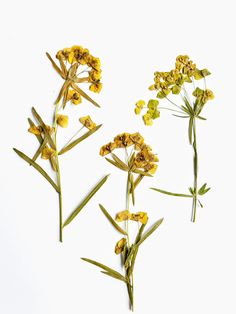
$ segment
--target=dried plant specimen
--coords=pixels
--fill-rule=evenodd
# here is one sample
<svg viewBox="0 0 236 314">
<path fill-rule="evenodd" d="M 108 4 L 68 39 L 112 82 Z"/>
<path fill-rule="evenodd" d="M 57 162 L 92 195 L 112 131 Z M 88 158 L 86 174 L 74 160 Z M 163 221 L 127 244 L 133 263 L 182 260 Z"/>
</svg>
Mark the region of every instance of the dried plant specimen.
<svg viewBox="0 0 236 314">
<path fill-rule="evenodd" d="M 82 258 L 83 260 L 96 266 L 102 269 L 102 273 L 113 278 L 121 281 L 126 284 L 130 303 L 130 309 L 134 310 L 134 268 L 137 255 L 141 244 L 159 227 L 163 220 L 163 218 L 156 221 L 145 233 L 144 230 L 148 222 L 148 216 L 147 212 L 139 211 L 131 212 L 131 206 L 135 204 L 135 189 L 144 177 L 150 177 L 156 172 L 157 168 L 158 157 L 152 151 L 151 147 L 144 142 L 144 138 L 138 133 L 131 134 L 127 133 L 123 133 L 116 136 L 113 141 L 101 147 L 100 151 L 100 155 L 103 156 L 109 155 L 111 158 L 106 157 L 106 160 L 120 170 L 127 172 L 126 205 L 126 209 L 119 212 L 114 219 L 108 212 L 103 205 L 99 205 L 102 212 L 115 229 L 121 234 L 122 238 L 118 240 L 114 248 L 115 254 L 120 255 L 124 272 L 123 274 L 101 263 L 91 259 L 86 258 Z M 135 236 L 131 238 L 129 224 L 131 222 L 138 225 L 138 229 Z M 118 150 L 122 151 L 125 156 L 124 161 L 113 152 Z"/>
<path fill-rule="evenodd" d="M 63 147 L 59 148 L 57 142 L 58 130 L 67 127 L 69 122 L 69 116 L 64 114 L 65 107 L 69 102 L 73 105 L 77 105 L 81 103 L 83 98 L 97 107 L 100 106 L 78 86 L 87 83 L 89 86 L 90 91 L 97 93 L 102 89 L 100 60 L 91 55 L 88 49 L 78 46 L 73 46 L 70 48 L 65 48 L 57 52 L 56 57 L 59 62 L 59 66 L 48 53 L 46 54 L 50 61 L 53 67 L 64 81 L 63 85 L 55 102 L 53 120 L 51 124 L 46 124 L 35 108 L 31 109 L 36 122 L 28 118 L 29 126 L 28 131 L 35 136 L 39 143 L 39 147 L 32 158 L 29 157 L 17 149 L 14 149 L 19 156 L 36 169 L 52 186 L 58 194 L 59 198 L 59 238 L 62 243 L 63 237 L 63 228 L 69 224 L 78 214 L 82 209 L 105 182 L 108 176 L 105 176 L 81 202 L 78 206 L 66 220 L 63 219 L 63 199 L 60 166 L 59 160 L 61 156 L 69 151 L 81 142 L 96 132 L 102 126 L 93 122 L 90 116 L 80 117 L 78 122 L 79 128 L 72 137 L 67 141 Z M 49 161 L 55 174 L 55 180 L 36 162 L 40 155 L 42 159 Z M 85 130 L 82 136 L 80 133 Z"/>
<path fill-rule="evenodd" d="M 149 100 L 147 104 L 142 100 L 138 101 L 135 106 L 135 114 L 140 114 L 147 107 L 146 113 L 143 116 L 144 123 L 148 126 L 152 125 L 154 120 L 160 116 L 160 110 L 170 110 L 176 117 L 188 120 L 188 134 L 189 142 L 193 150 L 193 165 L 194 179 L 193 186 L 189 188 L 189 194 L 179 193 L 174 193 L 152 187 L 152 189 L 161 193 L 173 196 L 192 198 L 192 208 L 191 221 L 195 223 L 197 205 L 203 206 L 198 197 L 207 193 L 210 189 L 205 182 L 199 189 L 198 178 L 198 160 L 197 137 L 197 129 L 196 131 L 197 120 L 207 120 L 202 116 L 202 112 L 205 106 L 208 101 L 214 99 L 214 95 L 212 91 L 207 88 L 206 77 L 211 74 L 206 68 L 200 70 L 187 55 L 179 55 L 176 59 L 175 68 L 167 72 L 162 72 L 158 71 L 154 73 L 154 83 L 148 88 L 152 91 L 156 91 L 158 100 L 154 99 Z M 159 100 L 165 100 L 171 107 L 159 107 Z M 171 95 L 179 98 L 177 103 L 171 97 Z M 196 83 L 203 80 L 202 86 L 198 87 Z"/>
</svg>

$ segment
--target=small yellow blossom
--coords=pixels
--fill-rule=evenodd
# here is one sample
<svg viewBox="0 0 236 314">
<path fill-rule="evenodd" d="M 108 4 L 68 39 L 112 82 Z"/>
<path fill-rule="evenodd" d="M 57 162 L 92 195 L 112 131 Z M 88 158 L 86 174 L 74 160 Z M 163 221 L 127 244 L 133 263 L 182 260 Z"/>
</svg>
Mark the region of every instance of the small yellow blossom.
<svg viewBox="0 0 236 314">
<path fill-rule="evenodd" d="M 116 144 L 112 142 L 109 143 L 105 145 L 100 148 L 100 155 L 103 156 L 104 156 L 111 153 L 116 147 Z"/>
<path fill-rule="evenodd" d="M 95 82 L 94 82 L 89 86 L 89 90 L 93 92 L 98 93 L 101 91 L 102 87 L 102 83 L 99 81 Z"/>
<path fill-rule="evenodd" d="M 66 128 L 68 125 L 68 120 L 69 120 L 68 116 L 59 114 L 57 116 L 57 120 L 56 120 L 58 125 L 62 127 L 62 128 Z"/>
<path fill-rule="evenodd" d="M 126 238 L 121 238 L 123 239 L 120 239 L 117 243 L 115 247 L 115 254 L 121 254 L 119 253 L 123 252 L 125 246 L 127 241 Z"/>
<path fill-rule="evenodd" d="M 153 121 L 152 117 L 149 113 L 145 113 L 147 114 L 143 115 L 143 120 L 145 125 L 149 126 L 153 125 Z"/>
<path fill-rule="evenodd" d="M 36 126 L 34 125 L 28 129 L 28 133 L 29 132 L 35 135 L 40 135 L 42 131 L 42 128 L 40 126 Z"/>
<path fill-rule="evenodd" d="M 55 150 L 49 147 L 45 147 L 42 151 L 41 158 L 47 160 L 49 159 L 55 154 Z"/>
<path fill-rule="evenodd" d="M 101 63 L 99 58 L 94 57 L 90 55 L 88 59 L 88 65 L 90 66 L 95 70 L 100 71 Z"/>
<path fill-rule="evenodd" d="M 138 212 L 136 213 L 132 213 L 130 219 L 130 220 L 137 221 L 141 222 L 143 224 L 147 224 L 148 220 L 148 216 L 146 212 Z"/>
<path fill-rule="evenodd" d="M 96 127 L 96 125 L 92 120 L 90 116 L 89 115 L 84 117 L 79 118 L 79 120 L 84 126 L 90 130 L 91 130 Z"/>
<path fill-rule="evenodd" d="M 89 82 L 95 82 L 100 80 L 101 78 L 101 70 L 97 71 L 98 70 L 91 70 L 89 73 Z"/>
<path fill-rule="evenodd" d="M 77 92 L 74 90 L 69 90 L 68 93 L 67 97 L 67 101 L 71 101 L 74 105 L 77 105 L 81 103 L 82 101 L 81 95 Z"/>
<path fill-rule="evenodd" d="M 121 148 L 128 147 L 134 144 L 133 140 L 131 138 L 129 133 L 124 133 L 117 135 L 114 139 L 114 141 L 116 145 L 117 148 Z"/>
<path fill-rule="evenodd" d="M 140 100 L 136 102 L 135 107 L 135 114 L 138 114 L 136 115 L 140 114 L 141 111 L 145 105 L 145 101 L 144 100 Z"/>
<path fill-rule="evenodd" d="M 128 210 L 124 210 L 124 211 L 117 213 L 116 217 L 116 221 L 119 222 L 125 221 L 130 219 L 131 214 L 130 213 Z"/>
</svg>

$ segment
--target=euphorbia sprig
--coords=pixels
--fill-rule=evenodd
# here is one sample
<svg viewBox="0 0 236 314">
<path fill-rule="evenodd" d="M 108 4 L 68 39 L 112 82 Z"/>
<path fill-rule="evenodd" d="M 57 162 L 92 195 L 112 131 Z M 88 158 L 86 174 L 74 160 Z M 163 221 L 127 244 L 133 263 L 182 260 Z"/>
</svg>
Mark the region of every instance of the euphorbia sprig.
<svg viewBox="0 0 236 314">
<path fill-rule="evenodd" d="M 118 280 L 122 281 L 126 284 L 130 303 L 130 309 L 134 310 L 134 275 L 133 277 L 135 263 L 139 248 L 142 243 L 159 227 L 163 220 L 163 218 L 154 223 L 145 233 L 144 230 L 148 222 L 148 213 L 141 211 L 135 212 L 131 212 L 130 198 L 134 206 L 135 202 L 135 190 L 137 186 L 144 177 L 153 175 L 157 168 L 158 157 L 152 152 L 151 147 L 144 142 L 144 138 L 138 133 L 131 134 L 129 133 L 123 133 L 116 136 L 113 141 L 101 147 L 100 152 L 100 156 L 111 155 L 111 159 L 106 157 L 106 160 L 120 170 L 127 172 L 126 206 L 126 209 L 116 214 L 115 220 L 101 204 L 99 206 L 104 215 L 113 226 L 122 236 L 115 245 L 114 252 L 122 257 L 123 274 L 101 263 L 91 259 L 86 258 L 82 258 L 83 260 L 96 266 L 102 269 L 102 273 Z M 132 242 L 129 230 L 129 221 L 136 222 L 138 225 L 138 230 Z M 114 150 L 124 150 L 125 155 L 124 159 L 120 159 L 114 152 Z M 124 226 L 118 224 L 123 222 Z"/>
<path fill-rule="evenodd" d="M 29 132 L 35 135 L 39 143 L 39 146 L 32 159 L 19 150 L 14 149 L 16 153 L 39 172 L 52 186 L 58 194 L 59 198 L 59 238 L 62 243 L 63 236 L 63 228 L 71 222 L 99 189 L 107 181 L 107 175 L 102 179 L 98 183 L 88 195 L 64 222 L 63 217 L 63 203 L 60 166 L 59 157 L 69 151 L 81 142 L 97 131 L 102 126 L 94 123 L 90 116 L 80 117 L 79 121 L 82 125 L 68 141 L 59 149 L 57 141 L 59 128 L 67 128 L 69 121 L 69 117 L 60 111 L 65 109 L 67 102 L 71 102 L 74 105 L 81 103 L 83 97 L 98 107 L 100 106 L 93 100 L 82 90 L 78 86 L 79 83 L 87 82 L 90 83 L 90 90 L 94 92 L 100 92 L 102 85 L 100 81 L 101 77 L 100 60 L 92 56 L 87 49 L 85 49 L 80 46 L 74 46 L 71 48 L 66 48 L 58 52 L 56 56 L 60 63 L 59 67 L 47 52 L 47 55 L 57 73 L 65 80 L 55 104 L 52 125 L 46 124 L 35 108 L 31 110 L 36 121 L 35 123 L 29 118 Z M 55 173 L 55 180 L 36 162 L 40 155 L 42 159 L 49 160 Z M 78 68 L 87 65 L 87 69 L 77 74 Z M 82 72 L 88 73 L 87 77 L 79 77 Z M 84 129 L 88 129 L 85 133 L 79 136 L 77 135 Z M 69 62 L 69 67 L 66 66 Z"/>
<path fill-rule="evenodd" d="M 193 149 L 193 160 L 194 180 L 193 187 L 189 187 L 190 194 L 174 193 L 152 187 L 152 189 L 164 194 L 182 197 L 189 197 L 193 199 L 191 220 L 193 223 L 196 219 L 196 209 L 198 204 L 202 207 L 199 197 L 207 193 L 211 189 L 206 187 L 206 183 L 199 188 L 198 183 L 198 161 L 197 138 L 196 127 L 197 119 L 206 120 L 201 114 L 207 102 L 215 97 L 214 96 L 213 92 L 207 88 L 206 81 L 206 77 L 211 74 L 206 68 L 200 70 L 187 55 L 181 55 L 176 58 L 175 68 L 168 72 L 160 72 L 158 71 L 154 73 L 154 83 L 148 88 L 153 91 L 158 91 L 156 96 L 159 100 L 155 99 L 148 100 L 147 111 L 143 116 L 144 123 L 149 126 L 153 124 L 153 120 L 159 117 L 161 110 L 167 110 L 172 111 L 174 116 L 181 118 L 188 119 L 188 134 L 189 142 Z M 141 100 L 136 103 L 135 110 L 135 114 L 140 114 L 141 112 L 146 106 L 144 101 Z M 159 107 L 159 101 L 164 99 L 170 107 Z M 196 86 L 197 81 L 203 80 L 203 87 Z M 179 97 L 177 104 L 171 97 L 171 95 Z M 192 93 L 188 91 L 187 85 L 191 85 Z"/>
</svg>

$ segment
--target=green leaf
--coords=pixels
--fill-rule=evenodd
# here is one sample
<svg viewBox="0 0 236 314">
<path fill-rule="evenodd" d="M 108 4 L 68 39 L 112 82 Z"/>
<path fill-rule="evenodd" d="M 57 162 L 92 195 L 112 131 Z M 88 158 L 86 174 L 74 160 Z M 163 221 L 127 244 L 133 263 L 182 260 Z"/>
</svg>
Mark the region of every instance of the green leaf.
<svg viewBox="0 0 236 314">
<path fill-rule="evenodd" d="M 106 181 L 109 175 L 106 175 L 103 179 L 98 182 L 98 183 L 86 197 L 72 213 L 67 219 L 64 223 L 63 226 L 64 227 L 70 223 L 79 213 L 89 201 L 95 194 L 103 185 Z"/>
<path fill-rule="evenodd" d="M 120 280 L 122 280 L 126 282 L 126 281 L 125 277 L 120 274 L 120 273 L 109 267 L 94 260 L 93 260 L 86 258 L 80 258 L 84 261 L 94 265 L 105 270 L 107 272 L 114 275 L 115 276 L 120 278 Z"/>
<path fill-rule="evenodd" d="M 144 177 L 144 176 L 140 174 L 136 179 L 134 182 L 134 189 L 136 189 L 136 188 L 140 182 L 141 182 Z"/>
<path fill-rule="evenodd" d="M 153 177 L 152 175 L 147 172 L 142 171 L 138 169 L 135 169 L 131 171 L 134 173 L 140 174 L 144 176 Z"/>
<path fill-rule="evenodd" d="M 118 231 L 122 234 L 125 235 L 127 235 L 127 232 L 122 229 L 110 215 L 106 210 L 100 203 L 99 206 L 101 210 L 106 217 L 115 228 Z"/>
<path fill-rule="evenodd" d="M 140 246 L 154 231 L 160 226 L 164 219 L 165 218 L 162 218 L 160 219 L 155 223 L 154 224 L 141 238 L 135 245 L 136 246 Z"/>
<path fill-rule="evenodd" d="M 185 97 L 184 96 L 184 101 L 187 108 L 191 116 L 195 115 L 194 114 L 193 108 L 191 106 L 187 98 Z"/>
<path fill-rule="evenodd" d="M 43 143 L 43 139 L 41 135 L 39 134 L 34 134 L 38 140 L 41 145 Z M 28 117 L 28 122 L 31 128 L 32 127 L 36 127 L 36 126 L 33 121 L 29 118 Z"/>
<path fill-rule="evenodd" d="M 114 278 L 118 280 L 120 280 L 128 284 L 130 283 L 126 280 L 126 278 L 121 275 L 121 276 L 114 275 L 114 274 L 109 272 L 103 271 L 100 272 L 102 273 L 109 276 Z"/>
<path fill-rule="evenodd" d="M 100 105 L 96 102 L 81 89 L 74 83 L 71 84 L 73 89 L 75 90 L 83 97 L 97 107 L 100 107 Z"/>
<path fill-rule="evenodd" d="M 61 70 L 54 61 L 51 57 L 49 53 L 46 53 L 46 54 L 48 58 L 51 62 L 53 67 L 60 76 L 64 79 L 66 78 L 66 77 Z"/>
<path fill-rule="evenodd" d="M 23 159 L 28 163 L 34 167 L 41 175 L 45 177 L 45 178 L 54 188 L 58 193 L 60 193 L 60 189 L 59 188 L 56 184 L 50 177 L 39 165 L 26 155 L 22 152 L 18 150 L 15 148 L 12 149 Z"/>
<path fill-rule="evenodd" d="M 173 114 L 171 115 L 181 118 L 189 118 L 189 116 L 184 116 Z"/>
<path fill-rule="evenodd" d="M 36 160 L 39 156 L 45 147 L 48 141 L 46 137 L 43 142 L 38 149 L 34 155 L 32 159 L 33 161 L 37 161 Z"/>
<path fill-rule="evenodd" d="M 198 190 L 198 194 L 202 196 L 203 195 L 207 193 L 211 188 L 209 187 L 210 188 L 206 188 L 207 184 L 206 182 L 204 185 L 203 183 L 203 186 Z"/>
<path fill-rule="evenodd" d="M 155 188 L 149 188 L 155 191 L 160 192 L 160 193 L 172 196 L 183 197 L 188 197 L 192 198 L 194 196 L 186 194 L 174 193 L 159 189 Z"/>
<path fill-rule="evenodd" d="M 55 144 L 54 143 L 52 139 L 50 134 L 49 133 L 45 124 L 40 116 L 37 112 L 33 106 L 32 111 L 32 112 L 36 119 L 39 123 L 43 129 L 45 136 L 48 140 L 48 142 L 53 149 L 56 150 Z"/>
<path fill-rule="evenodd" d="M 57 98 L 55 102 L 55 104 L 58 104 L 63 96 L 64 99 L 64 95 L 67 94 L 69 89 L 71 85 L 71 81 L 67 80 L 63 83 L 63 84 L 61 88 Z M 63 103 L 63 108 L 65 107 L 65 103 Z"/>
<path fill-rule="evenodd" d="M 197 116 L 198 119 L 203 120 L 208 120 L 206 118 L 199 116 Z"/>
<path fill-rule="evenodd" d="M 135 205 L 135 200 L 134 185 L 134 177 L 132 173 L 131 173 L 129 177 L 130 184 L 130 188 L 131 192 L 132 200 L 133 205 Z"/>
<path fill-rule="evenodd" d="M 102 125 L 103 124 L 101 124 L 97 126 L 91 130 L 90 130 L 72 142 L 65 147 L 60 150 L 58 154 L 59 155 L 61 155 L 65 153 L 70 150 L 78 144 L 90 136 L 98 130 Z"/>
<path fill-rule="evenodd" d="M 113 153 L 111 153 L 111 155 L 113 159 L 116 163 L 120 165 L 120 167 L 127 171 L 129 170 L 129 167 L 117 156 Z"/>
<path fill-rule="evenodd" d="M 119 164 L 116 162 L 106 157 L 105 158 L 106 160 L 113 165 L 118 168 L 124 171 L 127 171 L 126 168 L 121 167 L 120 164 Z"/>
</svg>

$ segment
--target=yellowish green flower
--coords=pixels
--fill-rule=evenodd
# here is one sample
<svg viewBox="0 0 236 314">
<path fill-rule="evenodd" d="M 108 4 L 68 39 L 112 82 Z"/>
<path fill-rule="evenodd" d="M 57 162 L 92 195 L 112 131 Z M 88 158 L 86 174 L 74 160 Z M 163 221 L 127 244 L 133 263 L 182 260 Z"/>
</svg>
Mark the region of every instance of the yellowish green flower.
<svg viewBox="0 0 236 314">
<path fill-rule="evenodd" d="M 119 254 L 123 252 L 124 248 L 125 247 L 127 242 L 126 238 L 121 238 L 123 239 L 120 239 L 117 243 L 115 247 L 115 254 Z"/>
<path fill-rule="evenodd" d="M 55 153 L 55 150 L 47 146 L 42 150 L 41 157 L 41 158 L 47 160 L 51 158 Z"/>
<path fill-rule="evenodd" d="M 90 116 L 88 116 L 90 115 L 79 118 L 79 120 L 84 126 L 90 130 L 91 130 L 96 127 L 96 125 L 92 120 Z"/>
<path fill-rule="evenodd" d="M 69 90 L 67 96 L 67 101 L 71 101 L 71 103 L 74 103 L 72 104 L 77 105 L 81 103 L 82 101 L 81 95 L 79 93 L 72 89 L 73 90 Z"/>
<path fill-rule="evenodd" d="M 62 128 L 66 128 L 68 125 L 68 121 L 69 119 L 67 115 L 63 115 L 59 114 L 57 116 L 57 120 L 56 120 L 58 125 L 62 127 Z"/>
<path fill-rule="evenodd" d="M 136 213 L 132 213 L 130 217 L 130 220 L 137 221 L 141 222 L 143 224 L 147 224 L 148 220 L 148 216 L 146 212 L 138 212 Z"/>
<path fill-rule="evenodd" d="M 135 114 L 138 114 L 136 115 L 140 114 L 141 111 L 145 105 L 145 101 L 144 100 L 140 100 L 136 102 L 135 107 Z"/>
<path fill-rule="evenodd" d="M 129 211 L 130 210 L 126 210 L 122 211 L 118 213 L 117 213 L 116 217 L 116 221 L 119 222 L 125 221 L 130 219 L 131 215 Z"/>
<path fill-rule="evenodd" d="M 145 124 L 145 125 L 149 126 L 153 125 L 153 121 L 152 117 L 149 113 L 145 113 L 147 114 L 143 115 L 143 120 Z"/>
</svg>

